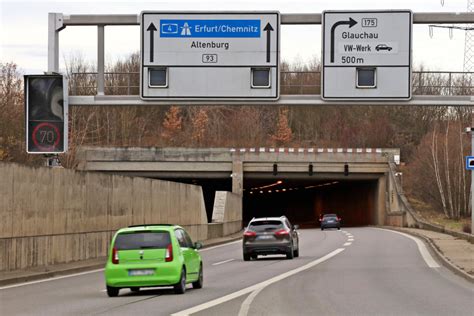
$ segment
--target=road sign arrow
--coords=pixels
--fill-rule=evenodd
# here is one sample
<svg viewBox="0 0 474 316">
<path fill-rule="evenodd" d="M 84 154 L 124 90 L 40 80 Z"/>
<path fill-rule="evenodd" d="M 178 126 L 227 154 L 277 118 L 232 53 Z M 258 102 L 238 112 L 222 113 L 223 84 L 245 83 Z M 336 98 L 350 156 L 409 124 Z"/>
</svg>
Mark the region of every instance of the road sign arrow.
<svg viewBox="0 0 474 316">
<path fill-rule="evenodd" d="M 267 24 L 263 30 L 267 32 L 267 47 L 266 62 L 270 62 L 270 55 L 271 43 L 270 38 L 271 40 L 271 33 L 269 32 L 274 31 L 274 30 L 270 23 L 267 23 Z"/>
<path fill-rule="evenodd" d="M 150 62 L 154 62 L 154 31 L 158 31 L 153 23 L 150 23 L 149 28 L 148 26 L 147 31 L 150 31 Z"/>
<path fill-rule="evenodd" d="M 331 40 L 330 47 L 331 45 L 330 58 L 330 62 L 333 63 L 334 63 L 334 36 L 335 30 L 338 26 L 343 25 L 349 25 L 349 28 L 351 28 L 358 23 L 358 22 L 351 18 L 348 19 L 350 20 L 342 21 L 335 22 L 331 29 Z"/>
</svg>

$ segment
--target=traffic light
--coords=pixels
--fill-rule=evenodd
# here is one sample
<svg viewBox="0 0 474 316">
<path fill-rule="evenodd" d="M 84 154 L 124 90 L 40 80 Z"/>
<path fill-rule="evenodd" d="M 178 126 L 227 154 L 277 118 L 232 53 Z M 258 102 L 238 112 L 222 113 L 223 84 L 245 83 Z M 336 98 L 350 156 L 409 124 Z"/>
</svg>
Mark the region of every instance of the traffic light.
<svg viewBox="0 0 474 316">
<path fill-rule="evenodd" d="M 309 164 L 308 170 L 309 176 L 312 176 L 313 174 L 313 164 Z"/>
<path fill-rule="evenodd" d="M 344 164 L 344 176 L 348 176 L 349 174 L 349 166 L 346 162 L 346 164 Z"/>
<path fill-rule="evenodd" d="M 273 166 L 273 175 L 277 176 L 276 175 L 278 174 L 278 167 L 276 163 L 274 163 Z"/>
<path fill-rule="evenodd" d="M 51 75 L 25 75 L 24 80 L 26 131 L 27 152 L 35 154 L 55 154 L 67 152 L 68 138 L 68 102 L 67 83 L 64 77 L 58 73 Z"/>
</svg>

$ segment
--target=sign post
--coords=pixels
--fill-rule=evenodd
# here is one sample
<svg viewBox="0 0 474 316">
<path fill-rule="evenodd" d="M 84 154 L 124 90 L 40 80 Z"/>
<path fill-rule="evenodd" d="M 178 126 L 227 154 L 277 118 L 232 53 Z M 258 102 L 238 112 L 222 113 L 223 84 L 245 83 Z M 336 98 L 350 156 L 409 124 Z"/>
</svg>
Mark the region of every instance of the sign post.
<svg viewBox="0 0 474 316">
<path fill-rule="evenodd" d="M 238 100 L 247 99 L 251 100 L 266 99 L 275 100 L 279 98 L 279 39 L 280 17 L 279 12 L 218 12 L 214 13 L 192 12 L 145 12 L 140 14 L 141 34 L 141 55 L 140 97 L 144 100 L 171 100 L 182 99 L 186 100 L 215 99 Z"/>
<path fill-rule="evenodd" d="M 324 11 L 322 19 L 322 59 L 323 63 L 321 99 L 328 100 L 411 100 L 411 64 L 412 12 L 408 10 L 399 10 L 397 11 Z"/>
</svg>

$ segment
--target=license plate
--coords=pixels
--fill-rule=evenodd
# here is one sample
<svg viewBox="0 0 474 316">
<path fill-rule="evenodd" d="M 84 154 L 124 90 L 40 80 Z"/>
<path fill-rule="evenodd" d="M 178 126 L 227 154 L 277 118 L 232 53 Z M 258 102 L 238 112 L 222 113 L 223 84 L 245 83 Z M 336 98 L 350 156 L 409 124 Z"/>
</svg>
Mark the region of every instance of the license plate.
<svg viewBox="0 0 474 316">
<path fill-rule="evenodd" d="M 269 235 L 261 235 L 263 236 L 258 236 L 257 239 L 260 240 L 264 240 L 273 239 L 273 236 Z"/>
<path fill-rule="evenodd" d="M 333 223 L 335 221 L 331 220 L 328 220 L 328 223 Z"/>
<path fill-rule="evenodd" d="M 146 276 L 153 275 L 154 273 L 154 269 L 137 269 L 133 270 L 129 270 L 128 272 L 129 276 Z"/>
</svg>

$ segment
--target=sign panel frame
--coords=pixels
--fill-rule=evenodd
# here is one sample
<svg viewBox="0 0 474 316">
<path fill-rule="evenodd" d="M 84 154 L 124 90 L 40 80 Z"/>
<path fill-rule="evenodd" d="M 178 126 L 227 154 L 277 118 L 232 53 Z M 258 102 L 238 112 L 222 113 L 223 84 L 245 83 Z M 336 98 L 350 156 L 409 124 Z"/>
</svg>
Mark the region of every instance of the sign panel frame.
<svg viewBox="0 0 474 316">
<path fill-rule="evenodd" d="M 278 100 L 280 96 L 280 31 L 281 19 L 279 11 L 216 11 L 212 12 L 196 11 L 142 11 L 139 16 L 141 44 L 140 87 L 140 99 L 145 100 L 245 100 L 253 101 L 264 100 Z M 213 51 L 206 52 L 200 51 L 188 53 L 188 55 L 200 56 L 195 59 L 195 63 L 177 63 L 171 64 L 155 62 L 155 48 L 151 45 L 157 38 L 146 40 L 146 29 L 151 26 L 145 19 L 147 15 L 163 16 L 167 18 L 158 17 L 159 23 L 149 30 L 161 36 L 162 21 L 176 25 L 171 28 L 174 34 L 163 36 L 164 39 L 192 39 L 196 41 L 205 40 L 231 41 L 237 39 L 246 45 L 253 45 L 242 42 L 245 38 L 256 39 L 260 41 L 266 41 L 266 60 L 257 62 L 239 63 L 226 62 L 222 64 L 222 58 Z M 223 73 L 228 80 L 216 81 L 222 84 L 229 81 L 232 72 L 238 77 L 242 89 L 242 80 L 250 83 L 243 88 L 255 93 L 240 93 L 236 87 L 232 93 L 221 95 L 217 91 L 214 96 L 211 90 L 209 94 L 199 93 L 188 95 L 172 95 L 180 92 L 166 93 L 160 93 L 163 95 L 151 95 L 150 90 L 161 92 L 167 89 L 172 92 L 174 88 L 169 86 L 170 79 L 170 71 L 174 71 L 175 76 L 188 72 L 193 76 L 215 76 L 219 73 Z M 213 36 L 189 36 L 177 35 L 180 26 L 178 21 L 204 21 L 213 23 L 218 22 L 227 22 L 235 24 L 244 19 L 235 19 L 239 16 L 245 17 L 250 21 L 258 21 L 260 24 L 258 36 L 249 32 L 246 36 L 236 35 L 224 38 L 223 33 L 214 32 Z M 148 68 L 167 68 L 166 77 L 167 83 L 161 87 L 150 86 Z M 256 87 L 251 84 L 254 69 L 269 69 L 271 87 Z M 265 21 L 261 21 L 261 17 L 272 16 L 277 25 L 270 25 L 270 29 L 266 30 Z M 256 49 L 251 52 L 243 52 L 249 54 L 263 54 Z M 145 46 L 151 51 L 147 58 Z M 247 76 L 241 71 L 248 68 L 248 74 Z M 188 16 L 196 16 L 196 19 L 184 18 Z M 231 48 L 227 55 L 229 56 L 233 54 Z M 211 20 L 202 17 L 216 17 Z M 169 16 L 176 16 L 175 21 Z M 155 63 L 149 63 L 152 58 Z M 162 38 L 158 38 L 159 42 Z"/>
<path fill-rule="evenodd" d="M 413 12 L 407 9 L 403 10 L 329 10 L 322 12 L 322 26 L 321 30 L 322 46 L 321 98 L 326 101 L 379 101 L 404 100 L 409 101 L 412 97 L 412 66 Z M 377 45 L 373 47 L 368 45 L 357 47 L 357 53 L 351 50 L 348 54 L 349 61 L 338 63 L 325 55 L 335 56 L 335 52 L 345 45 L 336 39 L 334 33 L 337 28 L 345 24 L 349 31 L 353 26 L 367 22 L 365 28 L 372 30 L 380 25 L 379 19 L 373 16 L 384 15 L 396 20 L 396 15 L 400 15 L 400 21 L 405 14 L 407 21 L 408 34 L 402 46 L 408 46 L 407 51 L 402 51 L 407 61 L 393 63 L 377 61 L 377 58 L 385 59 L 385 57 L 395 59 L 398 53 L 399 43 L 385 38 L 387 34 L 383 34 L 384 38 L 379 40 L 385 44 L 389 42 L 393 45 Z M 374 86 L 358 86 L 358 73 L 359 69 L 374 69 Z M 376 62 L 365 63 L 366 56 L 358 56 L 359 50 L 362 54 L 376 50 L 379 57 L 372 58 Z M 395 88 L 387 83 L 395 76 L 402 76 L 403 84 Z M 342 15 L 341 20 L 335 23 L 328 24 L 327 17 L 331 14 L 335 16 Z M 342 73 L 344 78 L 345 86 L 339 79 Z M 340 82 L 337 87 L 332 83 L 336 80 Z M 365 19 L 357 16 L 364 14 L 368 15 Z M 349 45 L 352 50 L 355 45 L 349 41 Z M 377 86 L 377 78 L 380 78 L 381 85 Z M 325 46 L 329 38 L 329 47 Z M 346 82 L 353 79 L 354 83 Z M 349 15 L 355 15 L 355 20 Z M 378 53 L 384 51 L 383 55 Z M 370 35 L 369 30 L 366 35 Z"/>
</svg>

